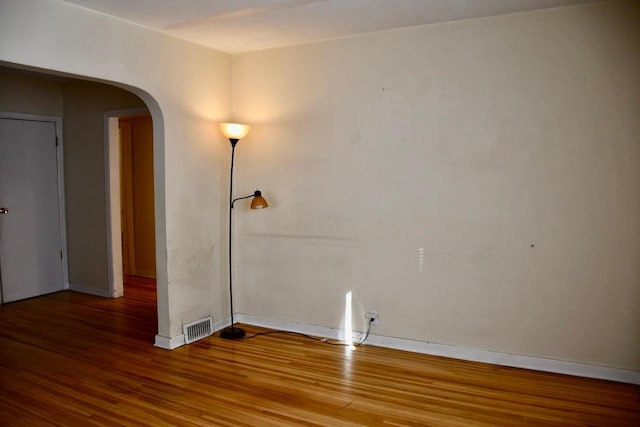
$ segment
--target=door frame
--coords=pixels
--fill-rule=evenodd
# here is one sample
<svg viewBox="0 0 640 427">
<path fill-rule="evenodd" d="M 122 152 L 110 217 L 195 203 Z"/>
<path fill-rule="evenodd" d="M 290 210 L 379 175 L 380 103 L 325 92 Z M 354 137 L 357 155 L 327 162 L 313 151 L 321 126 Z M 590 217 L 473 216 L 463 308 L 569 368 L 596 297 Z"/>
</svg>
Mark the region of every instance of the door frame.
<svg viewBox="0 0 640 427">
<path fill-rule="evenodd" d="M 108 111 L 104 113 L 104 127 L 105 131 L 104 140 L 105 178 L 107 221 L 106 227 L 107 237 L 107 257 L 108 267 L 109 297 L 116 298 L 124 296 L 123 272 L 121 238 L 122 229 L 121 218 L 121 206 L 120 153 L 119 118 L 143 115 L 152 115 L 147 108 L 130 109 Z M 155 134 L 154 136 L 154 147 L 155 145 Z"/>
<path fill-rule="evenodd" d="M 33 114 L 9 112 L 0 111 L 0 119 L 4 119 L 43 122 L 53 123 L 55 128 L 56 143 L 57 179 L 59 216 L 60 220 L 59 227 L 62 249 L 62 257 L 61 261 L 62 265 L 62 273 L 63 289 L 68 291 L 69 287 L 68 252 L 67 247 L 66 216 L 64 174 L 64 158 L 62 124 L 62 118 L 58 116 L 37 115 Z M 2 289 L 0 286 L 0 304 L 3 303 Z"/>
</svg>

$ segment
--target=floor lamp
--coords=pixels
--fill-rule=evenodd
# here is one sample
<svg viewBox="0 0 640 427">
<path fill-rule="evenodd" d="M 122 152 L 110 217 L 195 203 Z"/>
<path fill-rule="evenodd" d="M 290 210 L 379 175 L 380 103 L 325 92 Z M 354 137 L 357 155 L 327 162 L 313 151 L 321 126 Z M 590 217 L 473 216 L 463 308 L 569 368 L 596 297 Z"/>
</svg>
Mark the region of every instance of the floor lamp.
<svg viewBox="0 0 640 427">
<path fill-rule="evenodd" d="M 228 254 L 229 268 L 229 285 L 230 305 L 231 325 L 222 330 L 220 336 L 225 339 L 238 339 L 245 336 L 245 331 L 239 327 L 235 327 L 234 322 L 232 273 L 232 215 L 234 204 L 237 200 L 252 198 L 251 205 L 251 209 L 260 209 L 268 207 L 267 201 L 262 197 L 260 190 L 256 190 L 253 194 L 233 199 L 233 175 L 235 147 L 239 140 L 246 136 L 250 128 L 248 125 L 233 123 L 221 123 L 220 128 L 222 132 L 229 140 L 232 147 L 230 173 L 229 208 L 229 234 Z"/>
</svg>

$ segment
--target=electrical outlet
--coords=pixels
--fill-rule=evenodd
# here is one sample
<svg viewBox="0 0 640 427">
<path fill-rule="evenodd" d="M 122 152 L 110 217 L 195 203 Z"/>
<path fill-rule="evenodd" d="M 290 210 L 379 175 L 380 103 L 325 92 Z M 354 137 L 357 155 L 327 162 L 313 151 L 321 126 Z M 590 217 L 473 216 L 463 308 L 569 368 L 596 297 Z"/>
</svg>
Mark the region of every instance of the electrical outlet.
<svg viewBox="0 0 640 427">
<path fill-rule="evenodd" d="M 378 312 L 377 310 L 369 309 L 365 315 L 365 318 L 369 320 L 372 325 L 377 325 L 378 323 Z"/>
</svg>

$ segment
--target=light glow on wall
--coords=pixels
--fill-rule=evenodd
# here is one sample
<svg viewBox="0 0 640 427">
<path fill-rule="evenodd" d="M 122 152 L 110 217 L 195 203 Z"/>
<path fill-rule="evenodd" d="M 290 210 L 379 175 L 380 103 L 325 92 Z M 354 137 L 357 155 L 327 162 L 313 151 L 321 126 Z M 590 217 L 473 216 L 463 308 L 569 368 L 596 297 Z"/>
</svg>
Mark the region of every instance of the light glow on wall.
<svg viewBox="0 0 640 427">
<path fill-rule="evenodd" d="M 348 291 L 345 296 L 345 309 L 344 332 L 344 340 L 347 345 L 347 349 L 355 349 L 353 343 L 352 320 L 352 291 Z"/>
</svg>

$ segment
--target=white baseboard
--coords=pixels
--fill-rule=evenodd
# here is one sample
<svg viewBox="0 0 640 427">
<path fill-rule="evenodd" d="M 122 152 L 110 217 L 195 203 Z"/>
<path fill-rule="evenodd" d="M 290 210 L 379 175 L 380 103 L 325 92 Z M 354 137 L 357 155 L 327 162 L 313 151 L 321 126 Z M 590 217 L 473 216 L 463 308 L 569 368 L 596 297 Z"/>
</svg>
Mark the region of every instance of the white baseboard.
<svg viewBox="0 0 640 427">
<path fill-rule="evenodd" d="M 622 382 L 640 385 L 640 371 L 627 370 L 545 358 L 505 353 L 441 344 L 370 334 L 366 342 L 367 345 L 371 345 L 431 355 L 526 369 Z M 289 321 L 266 318 L 244 314 L 239 314 L 235 316 L 238 322 L 273 329 L 282 330 L 335 339 L 344 339 L 344 333 L 342 329 L 325 327 Z M 356 332 L 352 335 L 354 342 L 358 342 L 363 338 L 364 334 Z"/>
<path fill-rule="evenodd" d="M 169 350 L 172 350 L 181 346 L 185 344 L 185 338 L 183 333 L 179 335 L 171 338 L 159 335 L 155 335 L 155 341 L 154 345 L 157 347 Z"/>
<path fill-rule="evenodd" d="M 214 332 L 212 333 L 215 333 L 226 327 L 230 325 L 231 321 L 230 316 L 228 316 L 224 318 L 213 322 L 212 328 Z"/>
<path fill-rule="evenodd" d="M 506 353 L 448 345 L 424 342 L 374 335 L 370 335 L 367 341 L 368 345 L 373 345 L 432 355 L 512 367 L 591 378 L 615 381 L 640 385 L 640 371 L 628 370 L 546 358 Z"/>
<path fill-rule="evenodd" d="M 260 317 L 246 314 L 235 314 L 238 323 L 241 323 L 278 330 L 301 333 L 313 336 L 339 340 L 344 340 L 344 333 L 343 329 L 320 326 L 291 321 Z M 353 335 L 354 342 L 358 342 L 361 338 L 359 332 L 354 332 Z"/>
<path fill-rule="evenodd" d="M 184 334 L 181 334 L 171 338 L 159 335 L 155 335 L 155 341 L 154 345 L 157 347 L 169 350 L 173 350 L 186 344 Z M 215 333 L 222 329 L 230 324 L 230 317 L 227 317 L 220 320 L 213 322 L 212 328 Z"/>
<path fill-rule="evenodd" d="M 110 289 L 102 289 L 88 286 L 79 284 L 69 283 L 67 287 L 69 290 L 87 294 L 108 298 L 115 298 L 116 296 L 111 294 Z"/>
<path fill-rule="evenodd" d="M 640 371 L 627 370 L 545 358 L 506 353 L 441 344 L 370 334 L 365 344 L 431 355 L 511 367 L 519 368 L 591 378 L 615 381 L 640 385 Z M 237 322 L 272 329 L 301 333 L 314 336 L 340 340 L 344 340 L 344 331 L 340 328 L 333 328 L 290 321 L 261 317 L 245 314 L 238 314 L 234 316 Z M 181 334 L 172 338 L 157 335 L 155 339 L 155 346 L 162 348 L 172 350 L 185 344 L 184 335 Z M 230 317 L 226 317 L 213 323 L 213 330 L 217 332 L 230 324 Z M 364 333 L 354 332 L 353 337 L 354 342 L 360 342 L 364 337 Z"/>
</svg>

